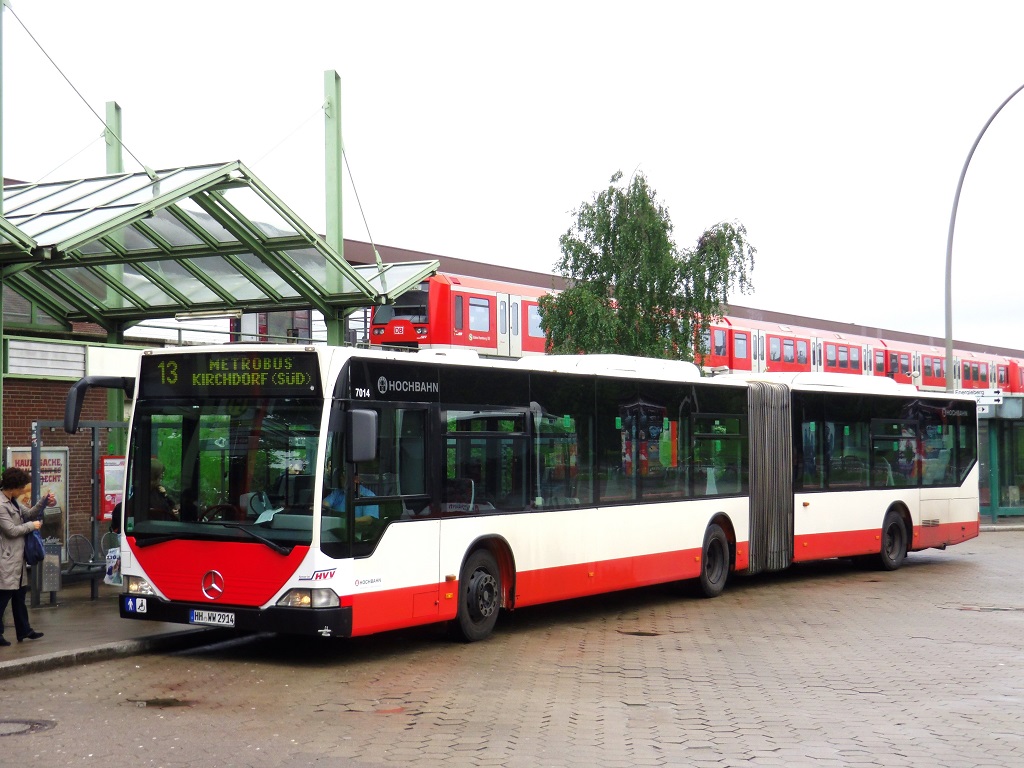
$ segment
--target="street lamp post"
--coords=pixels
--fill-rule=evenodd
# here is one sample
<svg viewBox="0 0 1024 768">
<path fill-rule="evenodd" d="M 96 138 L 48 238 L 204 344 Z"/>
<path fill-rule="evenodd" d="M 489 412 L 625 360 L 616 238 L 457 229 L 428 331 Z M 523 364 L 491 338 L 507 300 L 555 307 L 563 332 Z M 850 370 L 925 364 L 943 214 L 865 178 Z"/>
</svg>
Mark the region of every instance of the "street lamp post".
<svg viewBox="0 0 1024 768">
<path fill-rule="evenodd" d="M 946 389 L 951 392 L 954 388 L 953 376 L 952 295 L 952 247 L 956 216 L 962 187 L 967 170 L 974 153 L 987 130 L 995 118 L 1011 99 L 1024 89 L 1023 84 L 1007 97 L 992 114 L 979 133 L 972 146 L 963 166 L 957 186 L 949 224 L 946 255 L 945 290 L 945 327 L 946 349 Z"/>
</svg>

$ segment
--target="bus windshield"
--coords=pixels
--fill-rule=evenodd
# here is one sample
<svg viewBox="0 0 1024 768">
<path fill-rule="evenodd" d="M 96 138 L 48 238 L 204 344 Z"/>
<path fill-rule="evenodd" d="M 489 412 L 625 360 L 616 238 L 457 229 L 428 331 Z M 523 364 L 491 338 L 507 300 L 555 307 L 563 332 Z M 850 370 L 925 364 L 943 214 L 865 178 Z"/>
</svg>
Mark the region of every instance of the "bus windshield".
<svg viewBox="0 0 1024 768">
<path fill-rule="evenodd" d="M 133 425 L 132 443 L 135 447 L 129 471 L 130 483 L 126 501 L 125 532 L 141 544 L 154 543 L 171 538 L 236 539 L 283 547 L 312 543 L 313 481 L 323 401 L 306 398 L 213 398 L 199 400 L 173 399 L 137 402 Z"/>
</svg>

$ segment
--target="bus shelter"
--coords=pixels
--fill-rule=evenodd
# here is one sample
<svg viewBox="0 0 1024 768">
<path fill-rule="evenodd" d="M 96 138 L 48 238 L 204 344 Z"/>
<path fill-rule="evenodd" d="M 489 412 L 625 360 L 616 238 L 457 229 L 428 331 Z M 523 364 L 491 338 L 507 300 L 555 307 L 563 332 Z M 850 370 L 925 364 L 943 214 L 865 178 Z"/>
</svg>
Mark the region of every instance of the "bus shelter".
<svg viewBox="0 0 1024 768">
<path fill-rule="evenodd" d="M 143 320 L 311 308 L 321 311 L 328 326 L 328 338 L 340 339 L 345 317 L 357 308 L 386 303 L 437 271 L 437 261 L 351 265 L 239 161 L 70 180 L 4 186 L 0 225 L 0 319 L 6 306 L 17 303 L 34 331 L 66 334 L 90 325 L 103 329 L 110 343 L 123 343 L 123 330 Z"/>
</svg>

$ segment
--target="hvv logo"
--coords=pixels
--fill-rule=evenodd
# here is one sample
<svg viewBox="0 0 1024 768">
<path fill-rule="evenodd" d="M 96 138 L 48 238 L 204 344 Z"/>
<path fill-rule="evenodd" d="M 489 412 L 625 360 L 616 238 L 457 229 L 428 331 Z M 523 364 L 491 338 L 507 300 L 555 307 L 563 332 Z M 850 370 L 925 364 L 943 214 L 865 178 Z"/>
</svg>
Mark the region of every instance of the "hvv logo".
<svg viewBox="0 0 1024 768">
<path fill-rule="evenodd" d="M 327 570 L 318 570 L 313 572 L 311 576 L 307 577 L 300 577 L 298 581 L 320 581 L 329 580 L 333 578 L 336 572 L 336 569 L 331 569 Z"/>
</svg>

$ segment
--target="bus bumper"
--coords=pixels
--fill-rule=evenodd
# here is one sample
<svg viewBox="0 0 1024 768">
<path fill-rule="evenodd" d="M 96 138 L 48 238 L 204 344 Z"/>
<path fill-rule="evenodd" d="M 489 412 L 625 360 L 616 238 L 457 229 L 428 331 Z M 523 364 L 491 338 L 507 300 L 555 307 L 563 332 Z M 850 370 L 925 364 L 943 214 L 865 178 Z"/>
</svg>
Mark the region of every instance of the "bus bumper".
<svg viewBox="0 0 1024 768">
<path fill-rule="evenodd" d="M 272 607 L 264 609 L 227 605 L 214 607 L 208 604 L 176 603 L 162 601 L 158 598 L 120 594 L 119 599 L 119 616 L 125 619 L 156 621 L 206 627 L 216 627 L 255 632 L 272 632 L 301 635 L 312 635 L 350 637 L 352 630 L 352 607 L 324 608 L 292 608 Z"/>
</svg>

